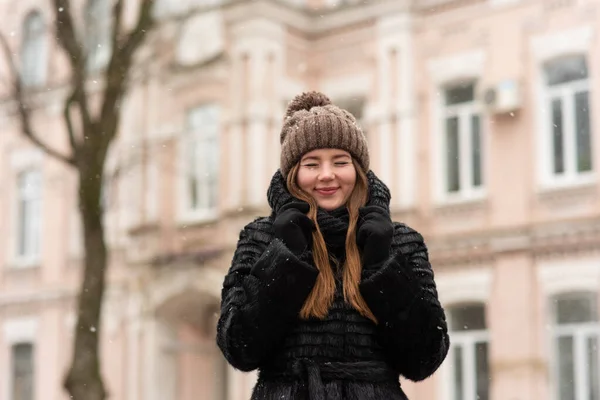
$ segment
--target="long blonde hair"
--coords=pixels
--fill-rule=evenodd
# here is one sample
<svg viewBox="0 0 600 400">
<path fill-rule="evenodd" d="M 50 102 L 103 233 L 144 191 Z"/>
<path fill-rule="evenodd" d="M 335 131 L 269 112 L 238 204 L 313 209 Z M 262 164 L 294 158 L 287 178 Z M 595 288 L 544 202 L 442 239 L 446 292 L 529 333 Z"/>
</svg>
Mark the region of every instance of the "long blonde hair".
<svg viewBox="0 0 600 400">
<path fill-rule="evenodd" d="M 312 251 L 315 265 L 320 272 L 314 287 L 305 302 L 300 313 L 301 318 L 306 319 L 313 317 L 324 319 L 327 315 L 334 299 L 336 285 L 325 241 L 318 224 L 317 217 L 318 205 L 314 198 L 300 188 L 296 182 L 296 178 L 299 167 L 299 162 L 290 170 L 287 176 L 287 188 L 291 195 L 310 204 L 308 216 L 315 223 L 316 229 L 312 235 L 313 240 Z M 362 264 L 359 251 L 356 242 L 356 230 L 359 213 L 359 208 L 366 204 L 368 197 L 368 181 L 365 173 L 357 162 L 352 160 L 357 174 L 356 184 L 346 204 L 349 214 L 349 223 L 345 243 L 346 258 L 343 267 L 343 291 L 345 300 L 351 304 L 360 314 L 376 323 L 377 319 L 369 308 L 359 291 L 359 283 L 361 279 Z"/>
</svg>

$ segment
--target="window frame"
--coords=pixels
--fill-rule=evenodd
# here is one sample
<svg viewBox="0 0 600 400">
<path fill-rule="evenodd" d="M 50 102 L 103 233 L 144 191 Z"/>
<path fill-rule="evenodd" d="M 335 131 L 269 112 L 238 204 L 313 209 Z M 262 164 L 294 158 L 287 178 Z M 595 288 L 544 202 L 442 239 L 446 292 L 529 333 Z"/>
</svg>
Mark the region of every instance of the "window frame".
<svg viewBox="0 0 600 400">
<path fill-rule="evenodd" d="M 467 199 L 482 198 L 485 192 L 484 166 L 485 160 L 484 132 L 482 128 L 483 112 L 483 107 L 477 102 L 477 81 L 469 80 L 474 87 L 474 92 L 473 101 L 449 105 L 444 104 L 442 95 L 442 130 L 440 139 L 443 149 L 448 149 L 446 121 L 453 116 L 458 118 L 459 189 L 458 191 L 450 191 L 448 187 L 448 178 L 447 173 L 443 176 L 444 184 L 444 194 L 447 200 L 451 201 L 454 199 Z M 475 186 L 472 181 L 474 174 L 472 159 L 473 142 L 472 138 L 473 128 L 471 121 L 476 115 L 479 119 L 480 151 L 480 175 L 482 184 L 479 186 Z M 452 87 L 461 86 L 467 82 L 457 82 L 446 85 L 442 90 L 445 92 Z M 448 164 L 448 153 L 443 151 L 442 154 L 444 166 Z"/>
<path fill-rule="evenodd" d="M 31 394 L 31 400 L 35 400 L 35 344 L 30 341 L 19 341 L 11 344 L 10 349 L 10 361 L 11 359 L 10 371 L 11 375 L 10 380 L 11 389 L 10 390 L 10 400 L 17 400 L 15 396 L 15 385 L 17 377 L 17 372 L 15 354 L 17 348 L 24 345 L 31 347 L 31 360 L 32 368 L 31 375 L 32 381 Z"/>
<path fill-rule="evenodd" d="M 13 206 L 15 210 L 13 220 L 13 232 L 15 233 L 11 251 L 13 255 L 13 266 L 20 268 L 34 267 L 38 265 L 41 259 L 43 239 L 43 193 L 44 189 L 43 172 L 40 168 L 32 167 L 25 168 L 16 172 L 14 183 L 15 192 Z M 34 212 L 33 219 L 37 218 L 34 226 L 38 236 L 37 241 L 37 248 L 35 252 L 20 254 L 20 247 L 21 245 L 20 240 L 22 234 L 28 236 L 36 233 L 21 231 L 31 229 L 31 227 L 25 226 L 21 226 L 22 222 L 19 217 L 21 214 L 21 208 L 24 201 L 38 201 L 37 217 Z M 24 188 L 21 187 L 21 180 L 24 175 L 33 173 L 37 175 L 39 185 L 38 189 L 37 199 L 25 198 L 28 195 L 23 193 Z M 29 237 L 28 241 L 35 240 Z"/>
<path fill-rule="evenodd" d="M 551 374 L 552 378 L 551 383 L 551 392 L 554 399 L 560 399 L 560 392 L 559 379 L 560 373 L 558 341 L 558 337 L 571 337 L 573 340 L 573 349 L 574 379 L 575 400 L 585 400 L 589 399 L 589 391 L 591 387 L 588 377 L 588 367 L 585 362 L 580 362 L 587 359 L 585 350 L 586 344 L 586 340 L 594 336 L 600 345 L 600 320 L 598 314 L 598 293 L 587 290 L 574 290 L 571 291 L 559 293 L 549 297 L 552 306 L 550 311 L 551 327 Z M 594 293 L 596 309 L 596 321 L 583 322 L 563 324 L 556 322 L 557 303 L 564 296 L 587 296 Z M 597 351 L 597 358 L 598 365 L 600 365 L 600 351 Z"/>
<path fill-rule="evenodd" d="M 535 155 L 537 175 L 537 192 L 591 185 L 595 184 L 597 163 L 594 157 L 593 134 L 596 122 L 591 107 L 589 111 L 592 154 L 592 171 L 563 176 L 554 174 L 552 137 L 551 132 L 551 115 L 550 104 L 546 103 L 549 94 L 553 90 L 547 90 L 546 75 L 544 68 L 547 63 L 564 57 L 580 55 L 585 56 L 589 66 L 592 59 L 591 54 L 592 39 L 594 32 L 592 25 L 584 25 L 579 27 L 532 37 L 530 47 L 533 57 L 533 62 L 531 66 L 531 74 L 535 77 L 532 81 L 534 97 L 535 128 Z M 589 105 L 593 104 L 594 77 L 592 73 L 592 68 L 588 68 Z M 570 152 L 565 148 L 566 153 L 572 153 L 567 157 L 573 157 L 575 148 Z M 543 108 L 535 105 L 543 100 Z M 574 131 L 574 127 L 570 128 Z"/>
<path fill-rule="evenodd" d="M 450 272 L 446 272 L 442 271 L 436 274 L 436 285 L 438 289 L 439 298 L 441 303 L 446 310 L 466 305 L 483 305 L 486 313 L 491 300 L 492 286 L 494 272 L 492 267 L 487 264 L 476 269 Z M 438 376 L 437 389 L 438 391 L 437 396 L 442 400 L 452 400 L 453 396 L 453 369 L 450 365 L 450 362 L 444 362 L 440 368 Z M 450 331 L 451 344 L 456 341 L 455 337 L 456 331 Z M 490 333 L 489 328 L 486 330 L 488 337 L 488 349 L 491 349 Z M 490 359 L 491 351 L 488 351 L 488 359 Z M 473 334 L 473 338 L 477 339 L 480 337 Z M 469 331 L 457 332 L 460 334 Z M 474 330 L 470 333 L 478 332 Z M 447 358 L 453 356 L 450 354 Z"/>
<path fill-rule="evenodd" d="M 33 316 L 29 317 L 24 317 L 6 320 L 3 323 L 4 345 L 9 355 L 4 359 L 7 363 L 6 368 L 0 368 L 0 371 L 6 371 L 3 378 L 7 380 L 3 390 L 4 398 L 9 400 L 13 400 L 12 392 L 13 390 L 13 370 L 12 347 L 17 344 L 30 343 L 33 347 L 33 365 L 34 369 L 33 382 L 34 399 L 37 389 L 37 380 L 39 375 L 35 375 L 36 367 L 38 364 L 37 359 L 39 352 L 36 351 L 37 345 L 37 335 L 39 322 L 37 317 Z"/>
<path fill-rule="evenodd" d="M 580 293 L 598 293 L 598 283 L 600 279 L 600 268 L 598 268 L 598 257 L 585 257 L 586 258 L 553 259 L 541 260 L 537 265 L 537 275 L 545 305 L 544 317 L 546 318 L 546 325 L 549 329 L 545 341 L 546 348 L 549 355 L 549 365 L 550 371 L 549 388 L 550 400 L 560 400 L 557 396 L 558 388 L 554 373 L 556 366 L 555 338 L 553 333 L 554 323 L 554 307 L 551 299 L 567 294 Z M 600 305 L 598 311 L 600 312 Z"/>
<path fill-rule="evenodd" d="M 588 102 L 590 106 L 593 94 L 589 68 L 588 69 L 588 77 L 550 86 L 546 81 L 545 64 L 542 68 L 543 79 L 542 98 L 543 104 L 548 110 L 543 123 L 543 127 L 546 138 L 545 148 L 547 155 L 546 165 L 549 182 L 561 186 L 567 186 L 571 183 L 584 182 L 594 175 L 593 148 L 593 132 L 592 127 L 593 113 L 588 110 L 590 129 L 590 136 L 592 156 L 592 169 L 588 171 L 577 172 L 577 145 L 576 116 L 574 111 L 575 95 L 584 91 L 588 91 Z M 563 126 L 563 154 L 564 172 L 557 174 L 554 170 L 554 151 L 552 138 L 552 110 L 551 105 L 554 100 L 559 100 L 563 103 L 561 107 Z M 559 62 L 569 56 L 552 59 L 546 62 Z M 582 55 L 589 64 L 589 57 L 585 54 L 575 54 L 574 56 Z"/>
<path fill-rule="evenodd" d="M 214 220 L 218 215 L 218 206 L 220 194 L 221 148 L 221 119 L 222 109 L 220 104 L 206 102 L 187 109 L 185 116 L 185 127 L 180 142 L 180 158 L 182 175 L 180 181 L 180 221 L 185 222 L 200 222 Z M 203 170 L 210 170 L 209 161 L 203 158 L 203 151 L 201 143 L 213 140 L 216 153 L 216 170 L 214 178 L 213 194 L 203 188 L 211 189 L 211 177 L 198 179 L 203 173 L 199 170 L 190 171 L 190 150 L 193 149 L 197 161 L 204 164 Z M 191 123 L 192 113 L 202 111 L 214 114 L 203 117 L 214 118 L 214 131 L 209 138 L 207 134 L 206 124 L 199 128 L 194 128 Z M 197 182 L 198 207 L 193 207 L 190 203 L 191 194 L 189 184 L 189 180 L 192 176 L 196 176 Z M 214 204 L 210 205 L 210 196 L 215 196 Z"/>
<path fill-rule="evenodd" d="M 454 369 L 455 367 L 453 357 L 454 353 L 458 347 L 462 348 L 463 354 L 463 384 L 465 389 L 470 388 L 469 393 L 463 393 L 465 400 L 477 400 L 476 352 L 476 345 L 480 343 L 485 343 L 488 347 L 488 362 L 491 354 L 490 349 L 490 337 L 489 328 L 484 329 L 464 330 L 453 330 L 449 322 L 449 331 L 452 338 L 447 358 L 446 377 L 448 390 L 447 395 L 448 400 L 463 400 L 463 399 L 455 399 L 454 395 L 455 391 L 454 382 Z M 453 308 L 468 306 L 483 306 L 484 318 L 486 318 L 487 308 L 485 303 L 479 302 L 466 302 L 468 303 L 455 304 L 447 308 L 447 313 L 450 314 Z M 488 387 L 490 395 L 491 393 L 491 383 Z"/>
<path fill-rule="evenodd" d="M 427 65 L 431 83 L 430 89 L 431 97 L 431 136 L 433 148 L 432 169 L 434 176 L 433 183 L 434 205 L 441 206 L 484 200 L 487 196 L 488 168 L 488 141 L 486 137 L 487 128 L 486 123 L 487 119 L 481 104 L 478 104 L 478 84 L 483 81 L 486 56 L 485 50 L 477 49 L 471 51 L 457 54 L 452 56 L 442 57 L 430 60 Z M 481 174 L 482 186 L 476 190 L 461 190 L 457 192 L 447 192 L 446 162 L 447 158 L 445 145 L 446 141 L 446 133 L 445 124 L 446 118 L 444 95 L 445 88 L 461 82 L 475 81 L 473 108 L 479 110 L 480 121 L 481 149 Z M 462 162 L 468 163 L 468 159 Z"/>
<path fill-rule="evenodd" d="M 22 33 L 20 51 L 20 59 L 21 63 L 20 74 L 20 79 L 24 87 L 38 87 L 42 86 L 46 83 L 46 79 L 48 55 L 48 45 L 45 31 L 46 23 L 43 13 L 35 8 L 27 14 L 23 20 L 21 29 Z M 39 27 L 35 25 L 39 22 Z"/>
</svg>

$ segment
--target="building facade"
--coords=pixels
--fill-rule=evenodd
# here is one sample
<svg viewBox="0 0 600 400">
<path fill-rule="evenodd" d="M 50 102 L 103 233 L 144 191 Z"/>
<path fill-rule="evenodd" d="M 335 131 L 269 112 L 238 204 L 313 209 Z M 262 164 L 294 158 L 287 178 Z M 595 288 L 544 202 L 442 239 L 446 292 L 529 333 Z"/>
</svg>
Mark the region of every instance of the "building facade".
<svg viewBox="0 0 600 400">
<path fill-rule="evenodd" d="M 236 372 L 225 363 L 214 342 L 221 287 L 241 228 L 257 216 L 267 215 L 266 188 L 279 163 L 279 131 L 286 104 L 300 91 L 318 89 L 356 115 L 368 136 L 373 171 L 391 187 L 393 216 L 424 233 L 442 301 L 450 321 L 452 348 L 445 363 L 435 375 L 422 383 L 402 382 L 410 400 L 600 400 L 598 291 L 600 287 L 600 139 L 600 78 L 600 0 L 253 0 L 159 0 L 155 11 L 158 23 L 138 57 L 123 112 L 120 135 L 109 155 L 103 200 L 111 263 L 101 331 L 102 368 L 111 400 L 241 400 L 249 398 L 256 374 Z M 76 209 L 76 176 L 23 138 L 5 80 L 0 92 L 0 400 L 67 400 L 61 386 L 70 355 L 75 303 L 81 272 L 81 230 Z M 65 149 L 62 107 L 68 75 L 67 63 L 51 34 L 53 12 L 46 1 L 0 2 L 1 32 L 9 39 L 34 108 L 32 125 L 47 144 Z M 102 85 L 102 70 L 110 53 L 110 3 L 106 0 L 73 1 L 79 27 L 86 35 L 92 100 Z M 126 24 L 134 21 L 135 5 L 127 1 Z"/>
</svg>

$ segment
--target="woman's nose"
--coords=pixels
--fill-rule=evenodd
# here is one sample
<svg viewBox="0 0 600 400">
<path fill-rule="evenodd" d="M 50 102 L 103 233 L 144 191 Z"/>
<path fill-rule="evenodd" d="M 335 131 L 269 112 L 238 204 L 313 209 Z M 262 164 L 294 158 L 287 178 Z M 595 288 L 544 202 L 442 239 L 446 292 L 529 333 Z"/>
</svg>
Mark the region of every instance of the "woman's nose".
<svg viewBox="0 0 600 400">
<path fill-rule="evenodd" d="M 324 166 L 321 171 L 319 175 L 319 179 L 324 180 L 330 180 L 334 178 L 334 174 L 333 169 L 328 166 Z"/>
</svg>

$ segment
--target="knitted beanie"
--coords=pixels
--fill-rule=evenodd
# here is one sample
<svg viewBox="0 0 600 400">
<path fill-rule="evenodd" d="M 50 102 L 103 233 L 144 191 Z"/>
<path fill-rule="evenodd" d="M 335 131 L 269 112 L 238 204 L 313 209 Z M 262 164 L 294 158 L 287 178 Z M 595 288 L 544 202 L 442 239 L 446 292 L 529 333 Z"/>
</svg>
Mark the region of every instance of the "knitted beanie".
<svg viewBox="0 0 600 400">
<path fill-rule="evenodd" d="M 296 96 L 288 106 L 280 137 L 281 149 L 280 170 L 285 179 L 289 171 L 301 159 L 303 155 L 315 149 L 334 148 L 347 151 L 360 165 L 366 174 L 369 169 L 369 155 L 366 137 L 358 125 L 354 116 L 347 111 L 333 105 L 328 97 L 321 93 L 313 91 Z"/>
</svg>

